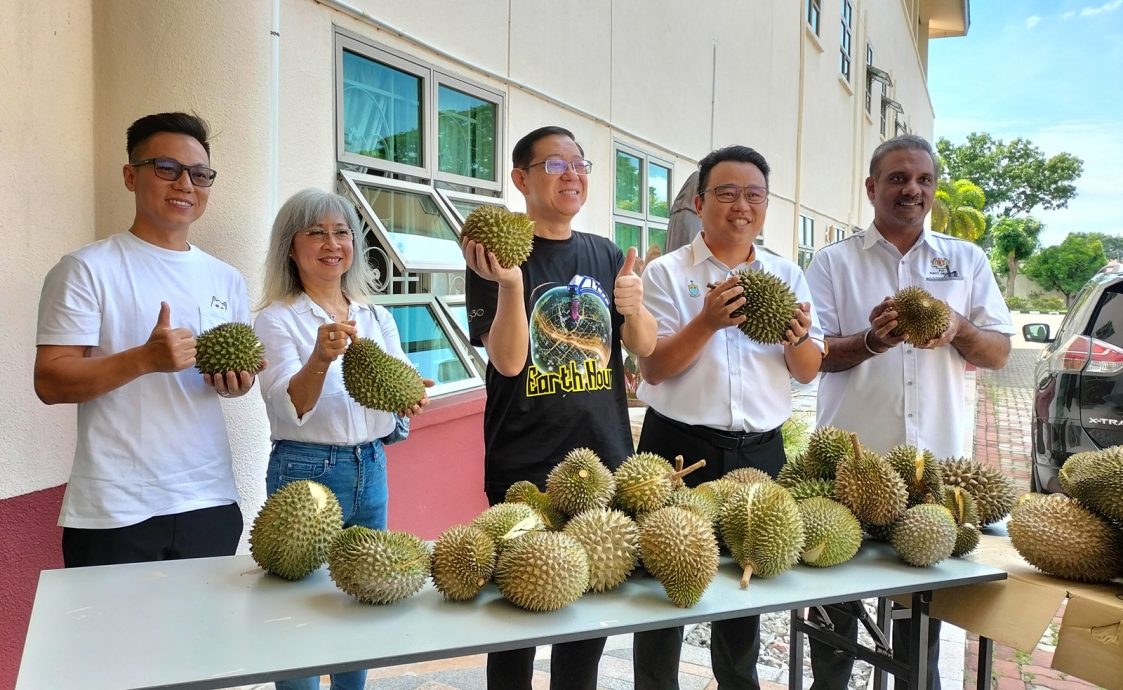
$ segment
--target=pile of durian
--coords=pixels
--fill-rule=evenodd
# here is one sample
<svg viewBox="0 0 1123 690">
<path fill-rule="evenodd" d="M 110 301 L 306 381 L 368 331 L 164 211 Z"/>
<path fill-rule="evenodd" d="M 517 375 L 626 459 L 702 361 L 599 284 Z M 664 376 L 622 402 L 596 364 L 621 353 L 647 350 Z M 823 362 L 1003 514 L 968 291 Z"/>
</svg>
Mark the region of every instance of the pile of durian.
<svg viewBox="0 0 1123 690">
<path fill-rule="evenodd" d="M 681 456 L 673 462 L 652 453 L 634 453 L 613 473 L 591 449 L 575 448 L 547 475 L 545 492 L 526 480 L 510 486 L 504 501 L 487 509 L 469 523 L 448 528 L 432 546 L 409 533 L 342 527 L 338 502 L 327 488 L 310 481 L 290 483 L 268 499 L 251 530 L 251 553 L 261 568 L 288 579 L 300 579 L 326 562 L 332 579 L 342 590 L 367 603 L 391 603 L 417 593 L 431 576 L 436 589 L 451 601 L 471 600 L 490 582 L 513 605 L 532 611 L 554 611 L 569 605 L 589 591 L 602 592 L 622 585 L 640 564 L 661 583 L 670 601 L 681 608 L 696 605 L 718 572 L 720 548 L 732 556 L 743 588 L 753 576 L 773 578 L 801 562 L 818 568 L 839 565 L 856 555 L 865 533 L 889 540 L 904 562 L 923 567 L 975 548 L 981 526 L 1002 518 L 1015 501 L 1011 482 L 996 471 L 962 459 L 938 463 L 929 452 L 901 445 L 883 458 L 862 447 L 855 435 L 826 426 L 805 439 L 787 438 L 791 447 L 806 445 L 806 452 L 786 464 L 776 481 L 760 470 L 744 468 L 689 489 L 681 478 L 706 463 L 702 459 L 685 468 Z M 786 427 L 799 434 L 799 424 Z"/>
<path fill-rule="evenodd" d="M 1011 512 L 1008 528 L 1012 544 L 1027 562 L 1044 572 L 1057 577 L 1084 582 L 1104 582 L 1123 576 L 1123 445 L 1099 451 L 1075 454 L 1065 462 L 1059 474 L 1060 483 L 1066 494 L 1025 494 Z"/>
</svg>

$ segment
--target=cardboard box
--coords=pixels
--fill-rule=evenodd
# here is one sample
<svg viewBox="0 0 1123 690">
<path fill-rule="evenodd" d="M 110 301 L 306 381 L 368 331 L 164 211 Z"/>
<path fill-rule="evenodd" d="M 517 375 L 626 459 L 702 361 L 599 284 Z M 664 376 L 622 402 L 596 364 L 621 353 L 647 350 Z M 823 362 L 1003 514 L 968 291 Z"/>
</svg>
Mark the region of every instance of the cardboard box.
<svg viewBox="0 0 1123 690">
<path fill-rule="evenodd" d="M 979 547 L 966 558 L 1007 570 L 1007 580 L 936 590 L 930 609 L 931 615 L 1008 646 L 1029 652 L 1035 648 L 1063 602 L 1068 599 L 1061 625 L 1058 643 L 1051 668 L 1112 690 L 1123 690 L 1123 584 L 1089 585 L 1047 576 L 1032 567 L 1016 552 L 1005 534 L 983 535 Z"/>
</svg>

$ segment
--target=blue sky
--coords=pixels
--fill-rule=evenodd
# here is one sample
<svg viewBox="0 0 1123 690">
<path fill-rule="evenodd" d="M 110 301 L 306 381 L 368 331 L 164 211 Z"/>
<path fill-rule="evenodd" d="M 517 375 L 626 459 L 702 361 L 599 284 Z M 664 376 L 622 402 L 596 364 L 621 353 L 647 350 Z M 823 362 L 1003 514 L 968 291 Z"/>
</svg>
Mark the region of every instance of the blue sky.
<svg viewBox="0 0 1123 690">
<path fill-rule="evenodd" d="M 962 145 L 970 132 L 988 132 L 995 138 L 1007 141 L 1019 137 L 1029 139 L 1049 157 L 1064 150 L 1084 160 L 1084 173 L 1077 183 L 1078 195 L 1063 209 L 1054 211 L 1034 210 L 1032 214 L 1046 224 L 1042 246 L 1058 245 L 1069 232 L 1098 232 L 1123 235 L 1123 0 L 971 0 L 971 26 L 966 37 L 932 40 L 929 45 L 929 88 L 936 116 L 933 134 Z"/>
</svg>

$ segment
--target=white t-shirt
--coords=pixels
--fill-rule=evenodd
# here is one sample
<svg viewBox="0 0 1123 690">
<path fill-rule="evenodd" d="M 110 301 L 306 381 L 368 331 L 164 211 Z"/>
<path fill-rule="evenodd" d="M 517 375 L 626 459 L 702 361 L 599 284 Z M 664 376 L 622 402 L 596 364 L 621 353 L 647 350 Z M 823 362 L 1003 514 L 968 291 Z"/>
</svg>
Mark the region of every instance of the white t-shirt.
<svg viewBox="0 0 1123 690">
<path fill-rule="evenodd" d="M 315 346 L 318 327 L 333 320 L 303 292 L 290 303 L 274 301 L 258 315 L 254 327 L 265 348 L 265 355 L 270 365 L 258 376 L 270 423 L 272 441 L 285 440 L 335 445 L 356 445 L 384 437 L 395 428 L 395 420 L 393 414 L 360 407 L 347 393 L 342 380 L 342 356 L 335 359 L 327 369 L 321 395 L 312 409 L 299 418 L 288 392 L 289 381 L 310 358 Z M 383 306 L 362 304 L 352 301 L 346 320 L 354 320 L 359 337 L 369 338 L 391 355 L 410 363 L 402 349 L 397 328 L 392 316 Z"/>
<path fill-rule="evenodd" d="M 684 423 L 731 431 L 769 431 L 778 427 L 792 414 L 790 376 L 784 357 L 782 344 L 765 345 L 751 340 L 734 326 L 716 332 L 704 346 L 696 361 L 680 374 L 655 386 L 642 381 L 636 395 L 661 414 Z M 791 288 L 800 302 L 811 302 L 811 294 L 802 272 L 793 262 L 757 247 L 752 261 L 728 268 L 715 258 L 706 245 L 702 234 L 698 234 L 691 243 L 651 262 L 643 272 L 644 304 L 657 321 L 659 338 L 667 337 L 679 331 L 703 309 L 707 283 L 723 282 L 732 270 L 762 270 L 778 276 Z M 809 335 L 821 348 L 822 332 L 813 306 Z"/>
<path fill-rule="evenodd" d="M 926 230 L 904 256 L 873 227 L 819 250 L 806 274 L 825 335 L 837 337 L 863 333 L 869 326 L 869 314 L 878 303 L 905 287 L 920 286 L 948 304 L 978 328 L 1012 335 L 1012 321 L 984 253 L 973 243 Z M 845 371 L 821 374 L 817 403 L 817 425 L 831 425 L 858 433 L 863 444 L 882 454 L 903 442 L 931 451 L 940 458 L 964 455 L 964 433 L 974 423 L 963 404 L 966 361 L 952 345 L 936 349 L 918 349 L 904 342 Z"/>
<path fill-rule="evenodd" d="M 102 529 L 133 525 L 152 517 L 233 503 L 239 500 L 232 473 L 229 442 L 219 398 L 197 370 L 190 368 L 178 372 L 147 374 L 78 407 L 77 447 L 59 521 L 63 527 Z M 193 246 L 187 251 L 164 250 L 124 231 L 65 255 L 46 276 L 39 306 L 37 345 L 90 346 L 92 357 L 114 354 L 146 343 L 156 324 L 162 300 L 170 305 L 171 326 L 187 328 L 196 335 L 222 322 L 249 322 L 248 295 L 244 278 L 233 268 Z"/>
</svg>

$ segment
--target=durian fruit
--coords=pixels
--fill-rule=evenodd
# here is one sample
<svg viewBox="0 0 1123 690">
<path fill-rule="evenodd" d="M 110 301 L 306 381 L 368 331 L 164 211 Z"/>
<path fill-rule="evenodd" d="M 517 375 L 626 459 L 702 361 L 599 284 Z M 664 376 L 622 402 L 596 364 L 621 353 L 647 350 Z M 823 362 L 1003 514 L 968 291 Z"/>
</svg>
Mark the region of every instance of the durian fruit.
<svg viewBox="0 0 1123 690">
<path fill-rule="evenodd" d="M 817 479 L 795 481 L 790 487 L 786 487 L 797 502 L 801 502 L 814 497 L 821 497 L 836 500 L 835 492 L 834 488 L 835 484 L 834 480 Z"/>
<path fill-rule="evenodd" d="M 960 486 L 974 497 L 979 516 L 980 527 L 1000 521 L 1010 512 L 1015 503 L 1016 491 L 1012 480 L 993 467 L 962 458 L 943 460 L 940 464 L 944 486 Z"/>
<path fill-rule="evenodd" d="M 709 522 L 695 513 L 678 507 L 665 507 L 646 515 L 640 526 L 639 542 L 642 561 L 649 573 L 660 581 L 669 599 L 678 607 L 686 608 L 695 605 L 701 598 L 717 571 L 719 553 L 717 542 Z"/>
<path fill-rule="evenodd" d="M 883 458 L 899 473 L 907 488 L 909 496 L 908 501 L 910 506 L 922 503 L 935 503 L 941 501 L 943 486 L 941 468 L 933 453 L 904 443 L 891 449 Z"/>
<path fill-rule="evenodd" d="M 490 507 L 475 517 L 470 524 L 480 529 L 492 539 L 498 552 L 501 552 L 515 539 L 529 532 L 544 530 L 544 526 L 540 516 L 534 508 L 524 503 L 500 503 Z"/>
<path fill-rule="evenodd" d="M 229 322 L 218 325 L 199 334 L 196 339 L 196 360 L 195 367 L 201 374 L 222 375 L 229 371 L 240 372 L 245 371 L 255 375 L 264 365 L 264 348 L 251 326 L 238 322 Z"/>
<path fill-rule="evenodd" d="M 913 286 L 898 291 L 893 297 L 897 314 L 898 325 L 894 330 L 893 335 L 899 337 L 903 336 L 908 342 L 917 345 L 922 345 L 943 334 L 949 327 L 951 315 L 949 306 L 922 288 Z"/>
<path fill-rule="evenodd" d="M 890 523 L 886 525 L 874 525 L 860 521 L 864 533 L 871 539 L 876 541 L 889 543 L 891 539 L 894 523 Z"/>
<path fill-rule="evenodd" d="M 464 222 L 461 233 L 461 237 L 476 241 L 495 254 L 498 261 L 503 268 L 509 268 L 520 265 L 526 261 L 532 251 L 534 223 L 525 213 L 513 212 L 494 204 L 483 204 L 469 213 Z"/>
<path fill-rule="evenodd" d="M 862 529 L 858 521 L 850 511 L 842 504 L 828 498 L 815 496 L 798 504 L 804 527 L 804 542 L 801 560 L 806 564 L 818 567 L 828 567 L 840 564 L 854 557 L 861 545 Z"/>
<path fill-rule="evenodd" d="M 1082 459 L 1082 454 L 1074 455 L 1066 461 L 1060 473 L 1065 490 L 1084 505 L 1103 517 L 1119 522 L 1123 522 L 1123 446 L 1118 446 L 1092 453 L 1090 458 Z"/>
<path fill-rule="evenodd" d="M 781 432 L 785 454 L 789 458 L 797 457 L 805 453 L 807 448 L 811 421 L 805 416 L 795 412 L 781 426 Z"/>
<path fill-rule="evenodd" d="M 1027 562 L 1046 573 L 1057 577 L 1084 582 L 1105 582 L 1123 574 L 1123 532 L 1070 497 L 1059 494 L 1050 494 L 1019 502 L 1012 510 L 1007 526 L 1012 544 Z"/>
<path fill-rule="evenodd" d="M 550 504 L 548 496 L 539 490 L 537 486 L 529 481 L 523 480 L 514 483 L 507 489 L 504 500 L 508 503 L 524 503 L 537 511 L 546 529 L 556 531 L 563 528 L 567 519 L 565 515 Z"/>
<path fill-rule="evenodd" d="M 587 554 L 589 567 L 589 589 L 595 592 L 604 592 L 615 588 L 625 581 L 637 565 L 639 552 L 638 541 L 638 526 L 629 516 L 619 510 L 601 509 L 592 509 L 574 516 L 566 525 L 563 532 L 580 542 Z"/>
<path fill-rule="evenodd" d="M 835 491 L 839 501 L 849 508 L 861 522 L 879 526 L 891 524 L 904 512 L 907 505 L 908 491 L 903 481 L 894 469 L 878 455 L 860 448 L 856 435 L 851 435 L 856 453 L 841 460 L 836 470 Z"/>
<path fill-rule="evenodd" d="M 737 482 L 723 477 L 718 479 L 702 483 L 695 487 L 696 491 L 715 501 L 719 507 L 742 485 Z"/>
<path fill-rule="evenodd" d="M 894 523 L 890 540 L 891 544 L 901 560 L 910 565 L 921 567 L 933 565 L 951 556 L 956 542 L 957 528 L 950 512 L 943 505 L 929 504 L 921 504 L 910 508 Z"/>
<path fill-rule="evenodd" d="M 832 426 L 818 427 L 809 437 L 807 451 L 802 459 L 803 473 L 806 478 L 834 479 L 837 466 L 844 458 L 854 457 L 854 449 L 850 432 Z"/>
<path fill-rule="evenodd" d="M 589 589 L 589 564 L 586 552 L 578 540 L 562 532 L 535 532 L 518 538 L 500 554 L 495 575 L 495 581 L 502 596 L 516 606 L 533 611 L 554 611 L 573 603 Z"/>
<path fill-rule="evenodd" d="M 608 507 L 616 492 L 616 486 L 613 474 L 602 462 L 595 452 L 587 448 L 578 448 L 569 452 L 561 462 L 551 469 L 546 480 L 547 493 L 551 506 L 569 516 L 573 516 L 585 510 Z"/>
<path fill-rule="evenodd" d="M 757 468 L 749 467 L 740 467 L 727 472 L 722 478 L 731 480 L 741 484 L 749 484 L 759 482 L 772 482 L 773 478 L 767 473 Z"/>
<path fill-rule="evenodd" d="M 721 508 L 721 504 L 714 492 L 708 489 L 680 487 L 673 492 L 667 502 L 667 506 L 675 506 L 689 510 L 709 521 L 714 529 L 718 530 Z"/>
<path fill-rule="evenodd" d="M 656 510 L 664 506 L 674 489 L 674 480 L 706 465 L 703 459 L 687 468 L 676 472 L 668 461 L 655 453 L 640 452 L 628 457 L 617 469 L 614 476 L 616 486 L 615 505 L 632 515 Z"/>
<path fill-rule="evenodd" d="M 324 485 L 308 480 L 287 483 L 267 498 L 250 531 L 250 553 L 256 563 L 265 570 L 289 580 L 298 580 L 320 567 L 325 561 L 329 545 L 343 527 L 341 508 L 336 495 Z"/>
<path fill-rule="evenodd" d="M 722 539 L 742 569 L 741 587 L 745 589 L 754 574 L 767 578 L 775 576 L 795 565 L 803 551 L 804 537 L 803 521 L 797 504 L 787 490 L 772 482 L 742 485 L 723 505 L 721 519 Z"/>
<path fill-rule="evenodd" d="M 732 317 L 747 316 L 746 320 L 739 324 L 738 328 L 752 340 L 765 344 L 774 344 L 782 342 L 799 305 L 795 295 L 782 279 L 770 273 L 748 269 L 735 272 L 747 303 L 730 313 Z"/>
<path fill-rule="evenodd" d="M 804 461 L 805 454 L 798 456 L 788 456 L 786 461 L 779 471 L 775 480 L 779 485 L 789 488 L 796 483 L 804 480 L 816 478 L 807 473 Z"/>
<path fill-rule="evenodd" d="M 974 499 L 970 494 L 960 487 L 948 487 L 942 491 L 942 503 L 950 512 L 957 526 L 957 533 L 952 555 L 957 557 L 965 555 L 976 548 L 980 539 L 980 532 L 978 526 L 978 515 Z"/>
<path fill-rule="evenodd" d="M 331 578 L 341 590 L 368 604 L 389 604 L 411 596 L 421 589 L 430 574 L 430 552 L 427 543 L 410 533 L 370 529 L 356 524 L 339 533 L 329 549 L 327 560 Z"/>
<path fill-rule="evenodd" d="M 497 561 L 497 553 L 494 541 L 481 528 L 471 525 L 456 525 L 443 532 L 434 543 L 431 568 L 434 585 L 448 600 L 465 601 L 474 598 L 491 579 Z"/>
<path fill-rule="evenodd" d="M 425 385 L 416 369 L 382 350 L 372 339 L 358 338 L 352 341 L 342 357 L 342 371 L 345 388 L 351 397 L 362 407 L 389 412 L 396 412 L 407 410 L 420 402 L 425 396 Z"/>
</svg>

